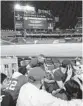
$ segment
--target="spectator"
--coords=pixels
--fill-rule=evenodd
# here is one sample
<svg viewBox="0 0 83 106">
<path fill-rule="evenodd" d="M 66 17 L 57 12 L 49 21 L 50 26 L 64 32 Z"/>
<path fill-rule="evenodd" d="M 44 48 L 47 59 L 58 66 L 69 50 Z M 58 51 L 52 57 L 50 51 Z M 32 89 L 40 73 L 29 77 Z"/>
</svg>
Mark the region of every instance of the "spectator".
<svg viewBox="0 0 83 106">
<path fill-rule="evenodd" d="M 1 73 L 1 83 L 3 86 L 2 85 L 1 89 L 5 89 L 7 87 L 7 83 L 8 81 L 7 76 L 3 73 Z"/>
<path fill-rule="evenodd" d="M 24 84 L 28 82 L 28 79 L 25 75 L 27 71 L 27 70 L 25 66 L 21 67 L 20 67 L 18 72 L 14 72 L 14 74 L 13 74 L 11 79 L 9 81 L 8 85 L 5 90 L 7 91 L 5 92 L 9 92 L 13 98 L 14 102 L 15 103 L 16 103 L 16 99 L 17 100 L 20 89 Z"/>
<path fill-rule="evenodd" d="M 83 71 L 83 66 L 82 66 L 80 61 L 82 60 L 80 58 L 76 58 L 75 61 L 74 70 L 75 68 L 75 74 L 81 74 Z"/>
<path fill-rule="evenodd" d="M 64 100 L 78 99 L 82 99 L 82 90 L 81 90 L 79 85 L 75 80 L 71 79 L 72 80 L 67 81 L 64 86 L 65 86 L 65 90 L 63 89 L 62 89 L 57 93 L 54 94 L 56 95 L 53 94 L 55 97 L 60 98 Z"/>
<path fill-rule="evenodd" d="M 73 67 L 70 60 L 63 60 L 62 63 L 61 67 L 58 68 L 54 70 L 53 71 L 55 81 L 57 81 L 57 82 L 59 86 L 59 87 L 63 87 L 65 82 L 68 82 L 66 81 L 70 80 L 70 78 L 74 75 L 73 68 Z"/>
<path fill-rule="evenodd" d="M 7 76 L 5 74 L 1 73 L 0 77 L 1 75 L 1 84 L 0 88 L 1 92 L 0 99 L 1 106 L 14 106 L 13 102 L 13 98 L 12 97 L 9 93 L 4 91 L 3 88 L 4 88 L 4 84 L 8 85 L 6 84 L 7 82 L 6 83 Z M 5 87 L 6 87 L 6 86 L 5 85 Z"/>
<path fill-rule="evenodd" d="M 62 62 L 62 66 L 52 71 L 54 72 L 52 74 L 50 70 L 49 76 L 50 74 L 51 76 L 51 80 L 48 76 L 48 79 L 47 76 L 44 80 L 44 85 L 46 89 L 46 91 L 50 92 L 48 93 L 53 93 L 57 91 L 55 90 L 59 90 L 63 88 L 65 89 L 64 84 L 66 81 L 70 80 L 70 79 L 72 76 L 73 71 L 72 70 L 72 66 L 70 61 L 69 60 L 65 60 Z"/>
<path fill-rule="evenodd" d="M 25 84 L 25 86 L 24 84 L 20 90 L 17 102 L 17 105 L 15 106 L 65 106 L 63 105 L 69 106 L 73 105 L 74 106 L 78 105 L 79 106 L 83 104 L 82 101 L 78 100 L 80 101 L 76 100 L 72 101 L 65 101 L 58 98 L 54 97 L 50 94 L 45 91 L 46 90 L 41 90 L 39 89 L 41 84 L 40 81 L 35 81 L 33 77 L 32 79 L 32 83 L 30 82 Z"/>
<path fill-rule="evenodd" d="M 29 68 L 38 67 L 36 66 L 43 68 L 41 69 L 45 70 L 44 63 L 45 65 L 45 56 L 42 54 L 40 54 L 40 55 L 36 57 L 31 59 L 31 61 L 27 66 L 26 68 L 29 69 Z"/>
<path fill-rule="evenodd" d="M 52 93 L 54 89 L 56 92 L 56 89 L 59 89 L 59 87 L 57 83 L 54 79 L 54 77 L 51 72 L 46 72 L 46 78 L 44 78 L 43 86 L 44 86 L 47 92 Z"/>
</svg>

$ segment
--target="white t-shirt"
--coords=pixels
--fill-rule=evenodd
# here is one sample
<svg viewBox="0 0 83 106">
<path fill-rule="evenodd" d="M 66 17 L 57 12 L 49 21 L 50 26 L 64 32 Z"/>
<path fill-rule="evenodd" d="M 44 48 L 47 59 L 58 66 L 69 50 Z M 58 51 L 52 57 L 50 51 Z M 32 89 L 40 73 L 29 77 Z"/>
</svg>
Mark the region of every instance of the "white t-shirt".
<svg viewBox="0 0 83 106">
<path fill-rule="evenodd" d="M 39 90 L 36 86 L 30 83 L 26 83 L 28 84 L 23 85 L 20 91 L 19 96 L 17 101 L 17 105 L 15 106 L 82 106 L 82 104 L 83 106 L 82 101 L 76 102 L 75 100 L 70 102 L 65 101 L 58 98 L 54 97 L 49 93 L 47 93 L 47 92 L 43 90 Z"/>
</svg>

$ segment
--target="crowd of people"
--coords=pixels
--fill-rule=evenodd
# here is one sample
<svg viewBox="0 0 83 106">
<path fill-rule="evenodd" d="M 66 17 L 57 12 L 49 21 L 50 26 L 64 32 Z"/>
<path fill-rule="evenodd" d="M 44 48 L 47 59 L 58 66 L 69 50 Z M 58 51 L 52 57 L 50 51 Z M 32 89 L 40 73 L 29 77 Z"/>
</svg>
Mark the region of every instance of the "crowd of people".
<svg viewBox="0 0 83 106">
<path fill-rule="evenodd" d="M 72 103 L 74 105 L 72 106 L 76 106 L 83 105 L 82 100 L 82 91 L 83 93 L 82 84 L 82 80 L 83 82 L 82 76 L 83 72 L 83 68 L 79 59 L 80 58 L 75 59 L 75 63 L 72 63 L 72 61 L 67 59 L 62 61 L 60 65 L 56 68 L 52 70 L 49 70 L 48 66 L 46 65 L 45 60 L 46 59 L 44 55 L 40 54 L 40 55 L 36 57 L 31 59 L 31 60 L 26 67 L 26 65 L 24 66 L 19 67 L 18 72 L 14 72 L 11 78 L 10 79 L 3 73 L 1 73 L 1 84 L 0 88 L 1 90 L 1 94 L 0 98 L 1 106 L 63 106 L 63 105 L 67 106 L 71 106 Z M 79 100 L 81 101 L 78 101 Z"/>
</svg>

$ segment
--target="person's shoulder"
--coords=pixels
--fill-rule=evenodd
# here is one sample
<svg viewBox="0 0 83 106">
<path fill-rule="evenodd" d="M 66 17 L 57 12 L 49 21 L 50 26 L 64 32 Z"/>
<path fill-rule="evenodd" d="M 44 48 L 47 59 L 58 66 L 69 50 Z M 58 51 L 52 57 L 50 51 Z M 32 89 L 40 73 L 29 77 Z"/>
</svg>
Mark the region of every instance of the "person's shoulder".
<svg viewBox="0 0 83 106">
<path fill-rule="evenodd" d="M 56 69 L 55 68 L 54 74 L 59 74 L 61 72 L 61 68 L 60 67 Z"/>
<path fill-rule="evenodd" d="M 20 92 L 27 92 L 25 91 L 29 92 L 27 91 L 34 89 L 35 86 L 32 84 L 28 82 L 29 83 L 24 84 L 21 88 Z"/>
<path fill-rule="evenodd" d="M 32 69 L 43 70 L 41 67 L 37 66 Z"/>
<path fill-rule="evenodd" d="M 28 81 L 28 77 L 24 75 L 21 75 L 19 78 L 20 81 L 24 80 L 22 81 Z"/>
<path fill-rule="evenodd" d="M 21 73 L 17 71 L 18 72 L 14 72 L 12 76 L 12 79 L 16 78 L 14 79 L 16 79 L 23 74 L 21 74 Z"/>
</svg>

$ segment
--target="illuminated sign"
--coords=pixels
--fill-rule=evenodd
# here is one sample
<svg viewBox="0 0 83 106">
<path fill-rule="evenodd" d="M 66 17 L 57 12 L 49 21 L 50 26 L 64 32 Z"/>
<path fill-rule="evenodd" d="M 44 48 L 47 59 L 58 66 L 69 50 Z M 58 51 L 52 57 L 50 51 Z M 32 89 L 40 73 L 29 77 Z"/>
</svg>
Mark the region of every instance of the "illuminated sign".
<svg viewBox="0 0 83 106">
<path fill-rule="evenodd" d="M 48 24 L 46 18 L 40 18 L 32 17 L 28 17 L 27 20 L 24 20 L 24 28 L 27 29 L 48 29 Z"/>
</svg>

